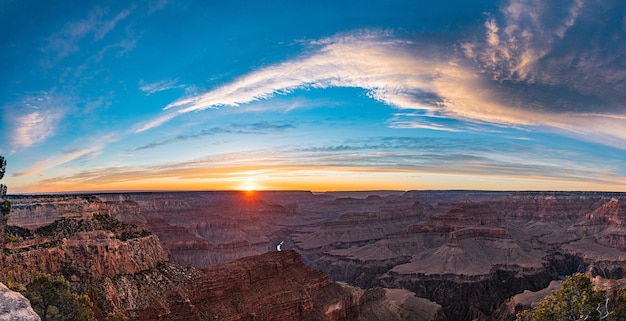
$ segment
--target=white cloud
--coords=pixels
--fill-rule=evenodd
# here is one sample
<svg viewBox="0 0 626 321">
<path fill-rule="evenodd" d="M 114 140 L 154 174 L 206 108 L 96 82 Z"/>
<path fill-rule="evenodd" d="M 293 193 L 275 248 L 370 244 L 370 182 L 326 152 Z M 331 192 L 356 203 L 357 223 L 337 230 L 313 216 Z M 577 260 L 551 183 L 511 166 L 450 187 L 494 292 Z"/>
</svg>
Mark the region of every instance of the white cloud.
<svg viewBox="0 0 626 321">
<path fill-rule="evenodd" d="M 69 162 L 82 157 L 87 157 L 92 158 L 98 156 L 100 153 L 107 145 L 116 140 L 113 134 L 109 134 L 99 138 L 96 140 L 84 145 L 89 147 L 83 147 L 67 152 L 55 155 L 38 162 L 32 165 L 27 169 L 25 171 L 13 174 L 13 177 L 23 177 L 41 173 L 46 170 Z"/>
<path fill-rule="evenodd" d="M 618 115 L 565 113 L 523 106 L 524 101 L 500 88 L 499 83 L 460 59 L 442 54 L 436 55 L 414 43 L 399 39 L 386 32 L 368 32 L 355 35 L 347 35 L 328 38 L 312 43 L 313 51 L 297 59 L 260 69 L 205 93 L 176 101 L 165 107 L 164 113 L 155 119 L 139 126 L 136 133 L 154 128 L 182 114 L 222 106 L 238 106 L 307 88 L 352 87 L 366 89 L 371 98 L 401 109 L 416 110 L 425 116 L 455 119 L 480 124 L 487 123 L 510 126 L 550 127 L 584 139 L 622 148 L 626 145 L 626 122 Z M 541 49 L 534 49 L 522 41 L 519 47 L 510 47 L 515 38 L 506 34 L 526 35 L 525 31 L 513 24 L 508 25 L 504 31 L 489 20 L 487 24 L 488 35 L 492 35 L 486 48 L 480 44 L 464 45 L 464 53 L 470 52 L 483 59 L 487 53 L 493 54 L 494 68 L 503 75 L 526 74 Z M 445 130 L 443 123 L 437 124 L 420 121 L 405 122 L 396 126 Z M 513 6 L 510 10 L 511 21 L 521 13 L 522 7 Z M 566 28 L 575 15 L 570 9 L 567 22 L 556 25 Z M 532 11 L 524 13 L 524 18 L 533 20 L 535 15 Z"/>
<path fill-rule="evenodd" d="M 95 32 L 95 37 L 97 41 L 105 37 L 108 33 L 114 29 L 118 22 L 127 18 L 130 13 L 136 8 L 133 5 L 130 9 L 125 9 L 120 12 L 113 18 L 109 20 L 105 20 L 100 22 Z"/>
<path fill-rule="evenodd" d="M 128 17 L 136 7 L 132 5 L 130 8 L 122 10 L 112 18 L 108 18 L 108 9 L 97 7 L 89 12 L 89 16 L 85 19 L 66 23 L 62 29 L 48 38 L 48 45 L 42 49 L 55 53 L 55 59 L 61 59 L 72 54 L 80 49 L 79 42 L 92 33 L 94 38 L 97 42 L 102 39 L 115 28 L 118 23 Z"/>
<path fill-rule="evenodd" d="M 140 87 L 139 89 L 149 95 L 159 92 L 175 88 L 181 88 L 185 86 L 178 84 L 178 79 L 168 79 L 150 83 L 148 83 L 142 80 L 139 82 Z"/>
<path fill-rule="evenodd" d="M 51 126 L 51 118 L 41 114 L 40 112 L 33 112 L 22 116 L 17 119 L 17 127 L 13 139 L 13 145 L 17 148 L 27 148 L 36 143 L 44 140 L 53 133 L 53 129 Z"/>
<path fill-rule="evenodd" d="M 310 87 L 317 88 L 340 87 L 356 87 L 368 89 L 371 97 L 383 102 L 405 108 L 434 109 L 413 98 L 414 90 L 425 87 L 436 74 L 436 70 L 432 70 L 428 60 L 419 59 L 412 55 L 406 41 L 391 38 L 387 39 L 383 34 L 367 34 L 362 37 L 349 36 L 325 39 L 316 43 L 323 43 L 322 47 L 313 54 L 299 59 L 268 67 L 239 78 L 233 82 L 206 93 L 177 101 L 165 107 L 165 109 L 177 109 L 183 113 L 221 106 L 237 106 L 277 95 L 287 94 L 296 90 Z"/>
<path fill-rule="evenodd" d="M 145 122 L 137 124 L 133 129 L 133 132 L 138 133 L 157 127 L 176 117 L 176 116 L 180 114 L 180 112 L 167 112 L 152 120 Z"/>
<path fill-rule="evenodd" d="M 584 4 L 582 0 L 575 0 L 568 4 L 561 4 L 555 5 L 551 2 L 539 0 L 512 0 L 501 10 L 504 21 L 500 26 L 495 18 L 491 17 L 484 24 L 486 31 L 486 43 L 463 44 L 462 48 L 467 56 L 472 59 L 476 59 L 495 80 L 517 80 L 536 81 L 533 73 L 537 62 L 551 51 L 556 40 L 564 37 L 568 29 L 573 26 Z"/>
<path fill-rule="evenodd" d="M 59 123 L 65 114 L 65 108 L 60 100 L 47 94 L 40 95 L 42 96 L 29 97 L 25 99 L 19 104 L 21 113 L 16 116 L 12 119 L 13 129 L 11 134 L 12 152 L 28 148 L 36 144 L 44 141 L 54 134 Z"/>
</svg>

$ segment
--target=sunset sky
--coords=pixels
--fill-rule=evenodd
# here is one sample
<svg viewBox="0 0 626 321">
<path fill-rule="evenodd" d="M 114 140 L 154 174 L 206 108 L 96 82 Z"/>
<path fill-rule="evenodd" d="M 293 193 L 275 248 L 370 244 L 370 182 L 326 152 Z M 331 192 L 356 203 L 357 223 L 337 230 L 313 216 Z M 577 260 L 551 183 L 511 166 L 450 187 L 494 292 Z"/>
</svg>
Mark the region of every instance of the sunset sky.
<svg viewBox="0 0 626 321">
<path fill-rule="evenodd" d="M 7 158 L 7 174 L 1 182 L 9 186 L 9 193 L 129 190 L 301 189 L 313 191 L 387 189 L 591 190 L 626 192 L 626 1 L 544 1 L 540 0 L 512 1 L 212 1 L 34 1 L 0 0 L 0 154 Z"/>
</svg>

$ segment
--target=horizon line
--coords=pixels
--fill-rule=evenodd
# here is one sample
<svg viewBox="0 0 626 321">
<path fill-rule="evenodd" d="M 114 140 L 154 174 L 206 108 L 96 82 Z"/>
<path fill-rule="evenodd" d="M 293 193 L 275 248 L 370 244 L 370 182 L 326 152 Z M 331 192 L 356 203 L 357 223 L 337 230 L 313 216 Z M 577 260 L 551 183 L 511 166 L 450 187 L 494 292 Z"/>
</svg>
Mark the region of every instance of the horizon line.
<svg viewBox="0 0 626 321">
<path fill-rule="evenodd" d="M 14 196 L 37 195 L 88 195 L 97 194 L 152 193 L 174 193 L 205 192 L 241 193 L 258 192 L 262 193 L 267 192 L 277 193 L 280 192 L 302 192 L 316 194 L 347 193 L 372 193 L 376 192 L 395 193 L 420 192 L 475 192 L 510 193 L 514 192 L 537 193 L 603 193 L 626 194 L 626 191 L 592 190 L 546 190 L 522 189 L 518 190 L 502 189 L 411 189 L 407 190 L 397 189 L 375 189 L 353 190 L 333 190 L 319 191 L 300 189 L 258 189 L 254 190 L 234 189 L 218 189 L 196 190 L 192 189 L 188 190 L 104 190 L 82 191 L 66 191 L 44 192 L 30 192 L 6 194 L 7 197 Z"/>
</svg>

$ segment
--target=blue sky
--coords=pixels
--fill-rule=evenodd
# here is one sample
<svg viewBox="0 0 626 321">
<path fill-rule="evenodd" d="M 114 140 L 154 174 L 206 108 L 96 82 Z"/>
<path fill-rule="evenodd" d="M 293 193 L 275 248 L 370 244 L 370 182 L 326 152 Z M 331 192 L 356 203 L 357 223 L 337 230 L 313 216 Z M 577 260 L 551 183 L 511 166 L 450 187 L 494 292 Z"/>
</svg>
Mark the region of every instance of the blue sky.
<svg viewBox="0 0 626 321">
<path fill-rule="evenodd" d="M 626 3 L 616 1 L 449 1 L 192 1 L 0 1 L 0 87 L 1 129 L 0 152 L 8 161 L 4 182 L 12 193 L 112 190 L 299 189 L 313 190 L 422 189 L 589 190 L 626 191 Z"/>
</svg>

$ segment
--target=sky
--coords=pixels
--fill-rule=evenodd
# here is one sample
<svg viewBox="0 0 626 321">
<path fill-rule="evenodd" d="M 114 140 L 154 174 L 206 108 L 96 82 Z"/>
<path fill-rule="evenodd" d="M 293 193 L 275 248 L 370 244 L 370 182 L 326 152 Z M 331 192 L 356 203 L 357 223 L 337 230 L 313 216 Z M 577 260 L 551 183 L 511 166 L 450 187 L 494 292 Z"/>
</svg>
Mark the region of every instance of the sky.
<svg viewBox="0 0 626 321">
<path fill-rule="evenodd" d="M 145 190 L 236 190 L 249 189 L 330 191 L 337 190 L 415 190 L 434 189 L 626 191 L 626 1 L 463 0 L 421 1 L 184 1 L 180 0 L 126 1 L 56 1 L 0 0 L 0 154 L 7 159 L 7 173 L 3 180 L 10 193 Z"/>
</svg>

